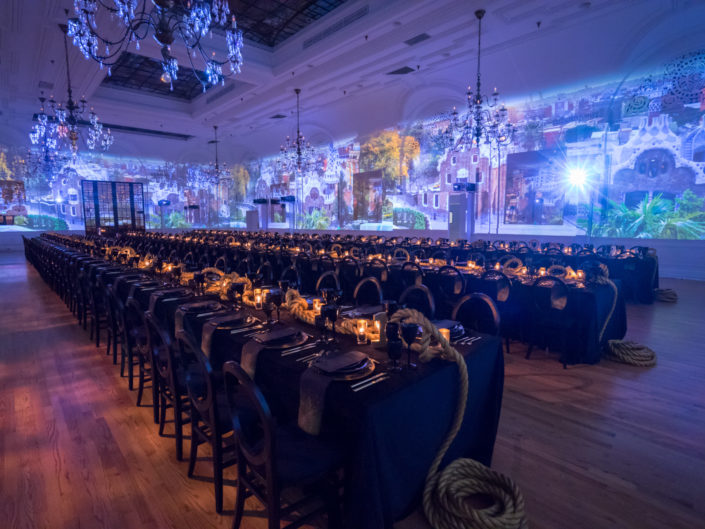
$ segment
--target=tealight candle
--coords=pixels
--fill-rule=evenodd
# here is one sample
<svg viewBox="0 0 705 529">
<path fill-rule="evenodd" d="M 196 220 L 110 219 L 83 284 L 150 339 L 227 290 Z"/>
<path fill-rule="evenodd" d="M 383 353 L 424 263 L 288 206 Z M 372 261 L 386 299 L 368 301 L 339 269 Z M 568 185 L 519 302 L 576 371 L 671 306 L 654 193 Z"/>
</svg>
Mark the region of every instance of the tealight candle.
<svg viewBox="0 0 705 529">
<path fill-rule="evenodd" d="M 367 341 L 367 320 L 363 319 L 357 319 L 356 331 L 357 343 L 360 344 L 365 344 Z"/>
<path fill-rule="evenodd" d="M 322 301 L 320 298 L 314 298 L 312 303 L 313 305 L 312 309 L 313 307 L 314 314 L 320 314 L 321 311 Z"/>
<path fill-rule="evenodd" d="M 475 261 L 470 261 L 469 260 L 468 265 L 470 268 L 474 268 L 476 265 Z"/>
<path fill-rule="evenodd" d="M 541 276 L 545 276 L 546 274 L 546 268 L 544 267 L 540 267 L 539 270 L 539 275 Z"/>
<path fill-rule="evenodd" d="M 577 277 L 579 280 L 583 280 L 585 277 L 584 271 L 579 269 L 578 271 L 577 269 Z"/>
<path fill-rule="evenodd" d="M 501 265 L 499 262 L 495 263 L 494 268 L 494 269 L 498 271 L 501 270 Z"/>
<path fill-rule="evenodd" d="M 255 294 L 254 299 L 255 308 L 259 310 L 261 310 L 263 306 L 262 299 L 262 294 Z"/>
<path fill-rule="evenodd" d="M 438 330 L 440 334 L 447 342 L 450 342 L 450 330 L 446 328 L 442 328 Z"/>
</svg>

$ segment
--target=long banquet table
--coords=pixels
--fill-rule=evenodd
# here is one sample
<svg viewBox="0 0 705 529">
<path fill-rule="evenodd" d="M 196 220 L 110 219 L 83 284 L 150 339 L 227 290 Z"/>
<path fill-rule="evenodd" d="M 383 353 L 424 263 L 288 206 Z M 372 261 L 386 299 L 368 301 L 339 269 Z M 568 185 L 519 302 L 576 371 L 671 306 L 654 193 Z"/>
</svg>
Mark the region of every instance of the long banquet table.
<svg viewBox="0 0 705 529">
<path fill-rule="evenodd" d="M 416 369 L 393 373 L 390 379 L 359 392 L 353 392 L 347 382 L 332 382 L 326 392 L 321 435 L 334 440 L 344 446 L 346 456 L 344 498 L 344 519 L 346 527 L 358 529 L 391 528 L 394 521 L 403 517 L 419 505 L 427 471 L 450 426 L 456 406 L 458 386 L 456 365 L 437 359 Z M 480 340 L 469 346 L 458 346 L 459 351 L 466 357 L 470 379 L 470 387 L 463 426 L 447 455 L 446 463 L 458 457 L 470 457 L 490 466 L 499 419 L 503 388 L 504 366 L 500 339 L 483 335 Z M 295 360 L 302 355 L 281 356 L 279 351 L 266 349 L 258 355 L 255 381 L 261 388 L 278 420 L 296 423 L 299 402 L 300 380 L 307 366 Z M 239 361 L 242 348 L 248 339 L 240 335 L 231 335 L 229 330 L 216 330 L 213 335 L 210 361 L 216 370 L 227 360 Z M 379 362 L 378 369 L 385 369 L 387 353 L 371 345 L 357 345 L 352 336 L 336 335 L 336 346 L 342 350 L 360 350 Z M 294 319 L 283 310 L 280 323 L 307 332 L 314 340 L 320 334 L 312 327 Z M 209 320 L 200 318 L 199 323 L 184 321 L 184 328 L 197 329 Z M 261 318 L 261 311 L 244 309 Z M 144 298 L 136 287 L 132 295 Z M 177 307 L 172 305 L 168 310 L 176 311 Z"/>
</svg>

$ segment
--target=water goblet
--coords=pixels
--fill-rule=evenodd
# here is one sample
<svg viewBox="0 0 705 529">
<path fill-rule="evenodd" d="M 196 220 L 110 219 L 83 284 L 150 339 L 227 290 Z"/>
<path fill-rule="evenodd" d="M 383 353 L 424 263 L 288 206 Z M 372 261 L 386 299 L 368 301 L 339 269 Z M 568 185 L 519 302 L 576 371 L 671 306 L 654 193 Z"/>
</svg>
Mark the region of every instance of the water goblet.
<svg viewBox="0 0 705 529">
<path fill-rule="evenodd" d="M 398 362 L 402 356 L 402 343 L 399 331 L 399 324 L 395 322 L 387 322 L 385 330 L 387 337 L 387 350 L 389 358 L 392 362 L 391 371 L 401 371 L 401 367 Z"/>
<path fill-rule="evenodd" d="M 273 303 L 276 308 L 277 314 L 277 322 L 281 321 L 280 320 L 280 308 L 282 304 L 283 300 L 282 293 L 280 289 L 272 289 L 269 293 L 269 300 Z"/>
<path fill-rule="evenodd" d="M 328 303 L 321 308 L 321 315 L 324 319 L 324 321 L 330 321 L 332 329 L 332 336 L 330 339 L 332 342 L 335 338 L 335 324 L 338 318 L 339 307 L 332 303 Z"/>
<path fill-rule="evenodd" d="M 418 334 L 419 329 L 418 324 L 414 323 L 402 323 L 401 327 L 401 331 L 403 339 L 407 345 L 407 366 L 410 368 L 416 368 L 416 364 L 411 362 L 411 347 L 416 338 Z"/>
</svg>

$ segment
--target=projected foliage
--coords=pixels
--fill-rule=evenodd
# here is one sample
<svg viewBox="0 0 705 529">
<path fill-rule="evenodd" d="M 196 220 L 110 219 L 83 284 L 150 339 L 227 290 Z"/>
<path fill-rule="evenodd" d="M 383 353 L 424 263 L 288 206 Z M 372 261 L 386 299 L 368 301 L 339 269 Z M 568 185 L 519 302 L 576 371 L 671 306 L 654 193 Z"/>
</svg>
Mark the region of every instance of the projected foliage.
<svg viewBox="0 0 705 529">
<path fill-rule="evenodd" d="M 139 181 L 144 184 L 148 226 L 175 228 L 211 226 L 244 227 L 248 210 L 259 209 L 260 222 L 270 227 L 296 227 L 306 229 L 448 229 L 449 197 L 456 182 L 476 182 L 476 233 L 583 235 L 590 229 L 593 236 L 646 238 L 705 239 L 705 52 L 694 52 L 678 59 L 653 74 L 557 92 L 541 98 L 510 103 L 508 114 L 519 130 L 511 147 L 498 153 L 482 143 L 479 148 L 462 149 L 445 147 L 440 133 L 448 124 L 442 116 L 394 126 L 377 133 L 348 138 L 318 148 L 315 168 L 304 176 L 279 172 L 276 156 L 237 164 L 218 182 L 209 178 L 206 166 L 88 154 L 69 164 L 49 168 L 29 163 L 24 152 L 7 147 L 0 149 L 0 221 L 4 230 L 83 228 L 79 183 L 81 179 Z M 268 213 L 253 200 L 294 195 L 297 203 L 274 206 Z"/>
</svg>

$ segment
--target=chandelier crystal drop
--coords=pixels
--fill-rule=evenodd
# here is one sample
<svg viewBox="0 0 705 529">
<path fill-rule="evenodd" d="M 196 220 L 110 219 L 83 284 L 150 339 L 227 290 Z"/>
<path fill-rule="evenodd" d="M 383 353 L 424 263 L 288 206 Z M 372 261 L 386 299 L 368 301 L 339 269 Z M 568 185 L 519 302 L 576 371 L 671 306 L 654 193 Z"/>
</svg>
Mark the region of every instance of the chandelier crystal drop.
<svg viewBox="0 0 705 529">
<path fill-rule="evenodd" d="M 296 138 L 292 140 L 290 136 L 286 137 L 285 143 L 281 146 L 279 164 L 281 171 L 293 174 L 305 174 L 315 169 L 317 159 L 315 151 L 309 142 L 306 141 L 300 130 L 300 97 L 301 89 L 295 88 L 297 103 L 296 111 L 297 121 Z"/>
<path fill-rule="evenodd" d="M 235 16 L 231 14 L 228 0 L 113 0 L 114 6 L 109 5 L 107 0 L 74 0 L 74 16 L 68 20 L 69 36 L 87 59 L 92 59 L 109 69 L 129 47 L 132 42 L 139 51 L 139 42 L 152 35 L 161 48 L 164 78 L 169 80 L 173 91 L 173 83 L 177 78 L 178 62 L 171 52 L 171 46 L 178 41 L 182 43 L 194 74 L 202 84 L 204 91 L 210 86 L 224 83 L 225 76 L 241 73 L 243 36 L 236 23 Z M 106 12 L 119 20 L 118 36 L 111 36 L 100 32 L 96 21 L 99 11 Z M 216 35 L 224 31 L 226 51 L 220 59 L 201 41 L 208 35 L 212 36 L 215 30 Z M 203 64 L 197 64 L 195 60 L 199 55 Z M 222 68 L 229 64 L 229 72 L 225 73 Z"/>
<path fill-rule="evenodd" d="M 78 153 L 81 131 L 85 129 L 85 142 L 90 150 L 99 149 L 106 151 L 112 146 L 114 140 L 110 128 L 104 128 L 97 115 L 91 108 L 86 119 L 84 119 L 88 105 L 85 96 L 75 102 L 73 95 L 68 55 L 68 47 L 65 27 L 62 26 L 67 77 L 67 100 L 63 102 L 57 102 L 52 95 L 48 101 L 43 94 L 39 97 L 40 105 L 40 111 L 35 117 L 36 122 L 33 126 L 29 135 L 31 143 L 40 152 L 42 157 L 46 159 L 59 157 L 59 152 L 69 150 L 74 159 Z"/>
</svg>

